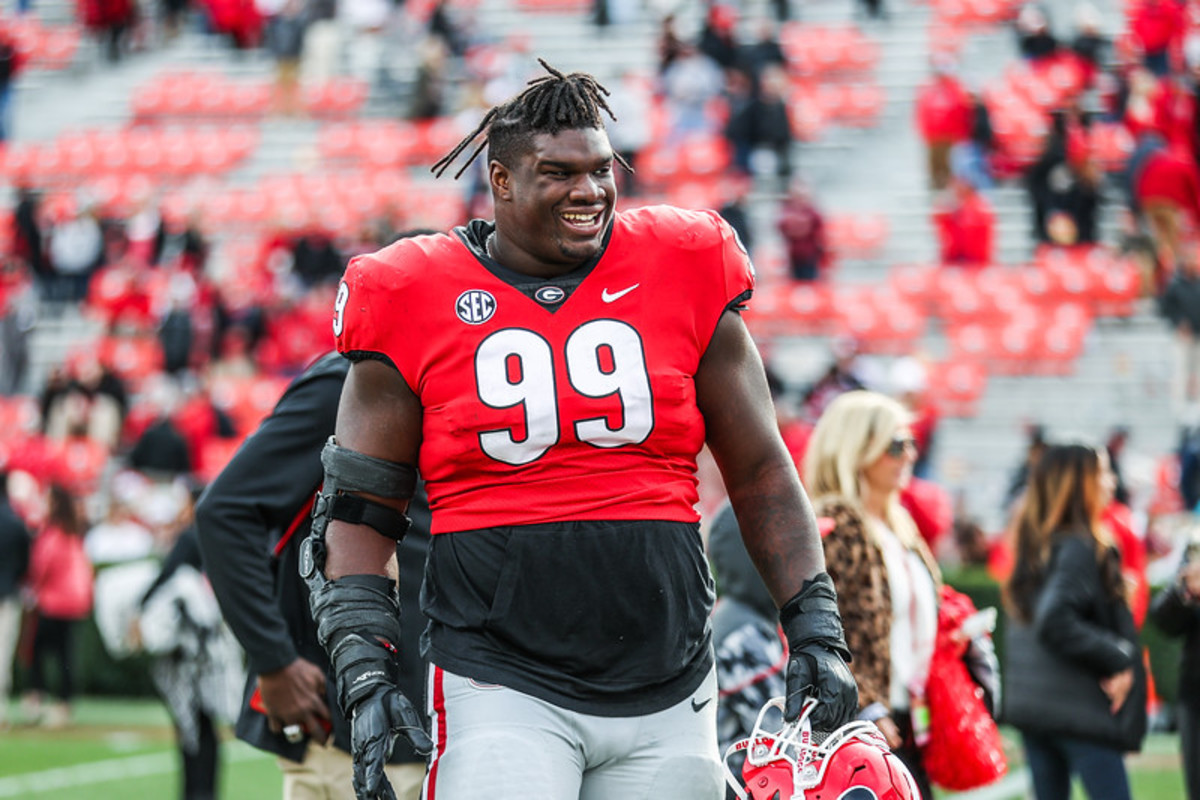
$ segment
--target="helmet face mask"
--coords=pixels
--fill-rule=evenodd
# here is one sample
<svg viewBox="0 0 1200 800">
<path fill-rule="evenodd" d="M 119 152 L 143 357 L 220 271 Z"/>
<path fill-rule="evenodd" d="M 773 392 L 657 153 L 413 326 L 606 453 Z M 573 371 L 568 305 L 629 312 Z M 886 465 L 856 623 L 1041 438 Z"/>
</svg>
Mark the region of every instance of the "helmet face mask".
<svg viewBox="0 0 1200 800">
<path fill-rule="evenodd" d="M 808 699 L 797 721 L 783 723 L 783 698 L 775 698 L 767 703 L 760 712 L 750 737 L 734 743 L 725 754 L 726 780 L 741 800 L 919 800 L 920 794 L 910 773 L 897 756 L 891 753 L 883 736 L 874 724 L 861 721 L 851 722 L 818 742 L 808 719 L 817 701 Z M 731 757 L 744 754 L 740 778 L 730 769 Z"/>
</svg>

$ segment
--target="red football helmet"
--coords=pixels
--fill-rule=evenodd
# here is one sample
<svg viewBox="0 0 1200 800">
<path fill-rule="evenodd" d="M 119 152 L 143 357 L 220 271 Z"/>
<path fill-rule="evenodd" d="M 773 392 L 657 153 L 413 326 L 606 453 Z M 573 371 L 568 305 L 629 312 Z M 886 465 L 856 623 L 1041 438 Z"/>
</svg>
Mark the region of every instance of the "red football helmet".
<svg viewBox="0 0 1200 800">
<path fill-rule="evenodd" d="M 760 713 L 750 737 L 732 744 L 725 755 L 726 780 L 741 800 L 919 800 L 920 793 L 908 769 L 889 749 L 885 739 L 873 723 L 858 721 L 843 726 L 819 743 L 815 742 L 808 719 L 817 701 L 807 701 L 798 720 L 782 724 L 783 698 L 775 698 L 766 704 Z M 729 759 L 737 753 L 745 753 L 740 780 L 730 770 Z M 768 719 L 780 724 L 769 725 Z"/>
</svg>

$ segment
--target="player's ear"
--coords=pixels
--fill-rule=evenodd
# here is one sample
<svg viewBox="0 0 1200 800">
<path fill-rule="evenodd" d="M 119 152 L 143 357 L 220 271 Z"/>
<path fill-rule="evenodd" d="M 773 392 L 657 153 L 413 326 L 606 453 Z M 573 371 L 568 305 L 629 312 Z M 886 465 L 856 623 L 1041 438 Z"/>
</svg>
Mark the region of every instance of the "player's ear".
<svg viewBox="0 0 1200 800">
<path fill-rule="evenodd" d="M 492 160 L 488 164 L 489 174 L 489 181 L 495 198 L 501 200 L 511 199 L 512 189 L 512 175 L 509 169 L 498 161 Z"/>
</svg>

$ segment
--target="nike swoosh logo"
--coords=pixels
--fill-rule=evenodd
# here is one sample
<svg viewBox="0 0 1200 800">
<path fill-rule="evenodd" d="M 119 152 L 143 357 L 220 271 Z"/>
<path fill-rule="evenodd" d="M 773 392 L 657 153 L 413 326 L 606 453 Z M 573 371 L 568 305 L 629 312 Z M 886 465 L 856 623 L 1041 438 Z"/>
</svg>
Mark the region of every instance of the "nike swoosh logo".
<svg viewBox="0 0 1200 800">
<path fill-rule="evenodd" d="M 694 712 L 699 713 L 703 709 L 711 702 L 712 698 L 710 697 L 698 703 L 695 698 L 691 698 L 691 707 Z"/>
<path fill-rule="evenodd" d="M 622 290 L 612 293 L 611 293 L 606 289 L 602 290 L 601 299 L 606 303 L 611 303 L 621 298 L 634 290 L 640 286 L 640 282 Z"/>
</svg>

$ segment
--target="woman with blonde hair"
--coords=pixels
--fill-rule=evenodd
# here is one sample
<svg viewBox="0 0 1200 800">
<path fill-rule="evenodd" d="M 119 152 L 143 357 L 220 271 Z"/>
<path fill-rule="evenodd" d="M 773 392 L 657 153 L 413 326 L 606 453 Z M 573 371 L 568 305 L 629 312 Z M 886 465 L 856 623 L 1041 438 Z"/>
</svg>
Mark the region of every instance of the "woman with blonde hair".
<svg viewBox="0 0 1200 800">
<path fill-rule="evenodd" d="M 1086 443 L 1050 444 L 1032 467 L 1017 521 L 1015 565 L 1004 592 L 1009 621 L 1006 630 L 1005 666 L 1006 684 L 1001 718 L 1021 731 L 1036 798 L 1046 800 L 1069 796 L 1072 774 L 1079 774 L 1091 800 L 1126 800 L 1131 794 L 1122 752 L 1138 749 L 1146 729 L 1145 684 L 1136 629 L 1126 600 L 1119 555 L 1100 518 L 1116 484 L 1105 451 Z"/>
<path fill-rule="evenodd" d="M 859 718 L 874 722 L 912 773 L 925 799 L 933 797 L 920 757 L 920 744 L 924 739 L 923 715 L 924 689 L 935 645 L 940 571 L 898 495 L 910 478 L 917 454 L 908 411 L 894 399 L 872 391 L 851 391 L 838 396 L 819 418 L 807 447 L 803 471 L 804 483 L 822 525 L 826 567 L 838 590 L 838 602 L 859 692 Z"/>
</svg>

